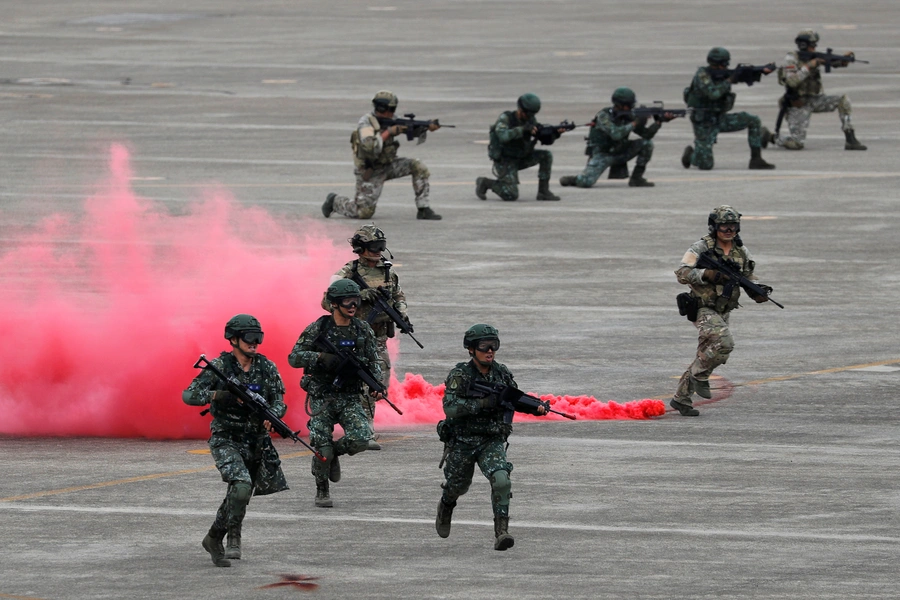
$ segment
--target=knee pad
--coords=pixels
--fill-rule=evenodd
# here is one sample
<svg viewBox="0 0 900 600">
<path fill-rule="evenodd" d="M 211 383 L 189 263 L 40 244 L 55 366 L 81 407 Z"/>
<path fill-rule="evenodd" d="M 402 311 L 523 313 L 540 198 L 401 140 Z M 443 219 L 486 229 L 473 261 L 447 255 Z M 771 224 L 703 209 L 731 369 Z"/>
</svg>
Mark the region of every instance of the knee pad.
<svg viewBox="0 0 900 600">
<path fill-rule="evenodd" d="M 503 201 L 516 201 L 519 196 L 518 190 L 507 190 L 503 189 L 501 193 L 497 193 Z"/>
<path fill-rule="evenodd" d="M 320 454 L 325 457 L 325 461 L 321 460 L 314 455 L 312 457 L 311 474 L 317 478 L 328 475 L 330 469 L 330 465 L 335 455 L 333 446 L 329 445 L 317 447 Z"/>
<path fill-rule="evenodd" d="M 505 470 L 497 470 L 491 476 L 492 503 L 503 506 L 508 505 L 511 497 L 511 482 L 509 472 Z"/>
<path fill-rule="evenodd" d="M 362 219 L 370 219 L 374 215 L 375 211 L 375 206 L 371 207 L 360 207 L 357 212 L 357 218 Z"/>
<path fill-rule="evenodd" d="M 252 488 L 251 484 L 244 482 L 235 482 L 237 483 L 232 483 L 229 495 L 230 505 L 237 507 L 241 507 L 245 506 L 249 503 L 252 492 Z"/>
<path fill-rule="evenodd" d="M 838 107 L 842 112 L 846 114 L 850 114 L 851 110 L 851 104 L 849 98 L 844 94 L 839 100 Z"/>
<path fill-rule="evenodd" d="M 426 179 L 430 177 L 430 172 L 426 166 L 421 162 L 417 160 L 414 160 L 411 166 L 411 172 L 414 177 Z"/>
</svg>

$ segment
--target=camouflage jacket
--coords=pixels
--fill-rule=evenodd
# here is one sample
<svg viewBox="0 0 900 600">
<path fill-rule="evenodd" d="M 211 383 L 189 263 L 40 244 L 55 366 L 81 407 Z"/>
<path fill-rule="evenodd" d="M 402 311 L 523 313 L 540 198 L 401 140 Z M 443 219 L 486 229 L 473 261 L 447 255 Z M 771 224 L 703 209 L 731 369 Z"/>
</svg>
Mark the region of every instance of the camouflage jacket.
<svg viewBox="0 0 900 600">
<path fill-rule="evenodd" d="M 656 122 L 647 127 L 645 118 L 639 121 L 636 128 L 633 124 L 634 119 L 630 119 L 626 122 L 617 123 L 613 115 L 614 107 L 607 107 L 597 113 L 588 136 L 588 156 L 597 153 L 613 155 L 624 154 L 627 150 L 629 136 L 632 132 L 644 139 L 652 139 L 660 128 L 662 123 Z"/>
<path fill-rule="evenodd" d="M 333 382 L 338 374 L 328 369 L 318 362 L 319 355 L 324 351 L 316 345 L 316 341 L 321 332 L 325 330 L 325 335 L 336 347 L 344 349 L 350 348 L 357 357 L 369 370 L 377 380 L 383 381 L 383 376 L 378 361 L 378 355 L 375 336 L 371 327 L 365 322 L 355 317 L 351 319 L 351 324 L 343 328 L 336 325 L 332 315 L 326 315 L 308 325 L 296 342 L 288 358 L 289 363 L 292 367 L 305 369 L 300 386 L 312 396 L 359 395 L 362 390 L 363 383 L 355 377 L 346 377 L 339 389 L 335 388 Z"/>
<path fill-rule="evenodd" d="M 537 141 L 533 136 L 526 134 L 526 130 L 530 131 L 534 127 L 541 127 L 533 118 L 523 121 L 518 120 L 517 111 L 506 111 L 500 115 L 495 123 L 490 129 L 489 157 L 494 161 L 513 160 L 529 156 L 533 151 Z"/>
<path fill-rule="evenodd" d="M 353 279 L 354 269 L 370 288 L 386 287 L 390 294 L 390 303 L 403 317 L 407 318 L 407 306 L 405 295 L 399 285 L 399 278 L 394 270 L 390 270 L 390 280 L 388 285 L 385 284 L 385 274 L 386 268 L 383 262 L 379 260 L 374 267 L 367 267 L 358 260 L 347 262 L 332 278 L 331 283 L 340 279 Z M 373 303 L 364 300 L 358 310 L 356 317 L 369 322 L 378 338 L 393 337 L 393 322 L 386 314 L 380 312 L 370 320 L 370 314 L 373 309 Z M 322 308 L 330 312 L 331 308 L 330 302 L 323 296 Z"/>
<path fill-rule="evenodd" d="M 210 427 L 212 434 L 223 433 L 227 434 L 241 431 L 262 435 L 266 433 L 261 421 L 246 408 L 233 401 L 228 403 L 210 401 L 213 392 L 227 390 L 226 384 L 210 371 L 204 369 L 183 393 L 182 398 L 186 404 L 197 406 L 210 405 L 210 412 L 213 418 Z M 275 364 L 264 356 L 260 354 L 253 358 L 249 371 L 245 372 L 232 352 L 222 352 L 220 356 L 210 361 L 227 376 L 235 376 L 243 383 L 266 399 L 275 414 L 281 419 L 288 409 L 282 400 L 285 390 L 282 380 Z"/>
<path fill-rule="evenodd" d="M 353 151 L 355 168 L 359 171 L 367 169 L 381 168 L 388 165 L 396 159 L 400 144 L 392 135 L 385 140 L 381 137 L 382 129 L 374 111 L 364 115 L 359 119 L 357 127 L 351 135 L 351 146 Z"/>
<path fill-rule="evenodd" d="M 725 258 L 737 264 L 742 274 L 750 280 L 756 280 L 754 273 L 755 263 L 750 252 L 747 247 L 734 244 L 730 255 L 725 256 L 721 249 L 717 247 L 714 239 L 711 235 L 707 235 L 690 247 L 683 257 L 680 266 L 675 272 L 679 283 L 690 286 L 692 296 L 699 298 L 701 307 L 711 308 L 720 313 L 725 313 L 738 307 L 741 288 L 737 284 L 733 287 L 730 299 L 723 296 L 724 288 L 723 283 L 715 284 L 706 281 L 702 278 L 704 269 L 695 268 L 700 254 L 709 251 L 714 252 L 719 259 Z"/>
<path fill-rule="evenodd" d="M 799 52 L 795 51 L 787 54 L 784 63 L 778 70 L 778 82 L 785 86 L 790 94 L 797 96 L 801 98 L 824 94 L 821 73 L 818 66 L 812 67 L 808 62 L 800 61 Z M 842 66 L 840 62 L 833 65 L 833 67 Z"/>
<path fill-rule="evenodd" d="M 482 410 L 479 406 L 477 398 L 468 394 L 469 382 L 475 379 L 483 380 L 492 383 L 500 383 L 517 387 L 512 374 L 504 364 L 494 362 L 486 376 L 480 373 L 472 360 L 465 363 L 458 363 L 447 377 L 443 399 L 443 408 L 447 418 L 444 422 L 454 437 L 462 437 L 499 435 L 508 436 L 512 429 L 511 425 L 504 423 L 504 409 L 499 406 Z"/>
<path fill-rule="evenodd" d="M 695 122 L 718 118 L 722 114 L 730 111 L 733 107 L 735 99 L 735 94 L 731 92 L 732 83 L 727 79 L 715 80 L 711 76 L 709 67 L 699 67 L 689 87 L 685 89 L 685 101 L 688 106 L 695 109 L 691 114 L 691 119 Z"/>
</svg>

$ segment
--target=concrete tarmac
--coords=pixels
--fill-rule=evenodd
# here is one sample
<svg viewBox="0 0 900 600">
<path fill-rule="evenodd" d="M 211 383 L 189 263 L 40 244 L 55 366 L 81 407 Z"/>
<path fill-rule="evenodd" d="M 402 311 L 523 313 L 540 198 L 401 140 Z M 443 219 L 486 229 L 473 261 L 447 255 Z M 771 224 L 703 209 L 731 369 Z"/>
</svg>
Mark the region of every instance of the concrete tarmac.
<svg viewBox="0 0 900 600">
<path fill-rule="evenodd" d="M 900 370 L 897 247 L 898 206 L 900 13 L 885 1 L 785 3 L 524 1 L 247 3 L 234 0 L 6 3 L 0 33 L 0 219 L 26 226 L 56 212 L 79 212 L 94 183 L 106 173 L 109 142 L 126 142 L 132 151 L 136 191 L 178 215 L 211 182 L 301 228 L 311 218 L 337 239 L 348 238 L 360 222 L 320 214 L 327 192 L 353 192 L 348 135 L 378 89 L 389 88 L 400 96 L 400 111 L 458 126 L 429 134 L 426 145 L 403 144 L 401 155 L 422 159 L 432 173 L 432 205 L 443 221 L 417 222 L 409 180 L 387 184 L 374 219 L 388 233 L 424 352 L 404 339 L 396 367 L 438 384 L 464 355 L 461 335 L 474 321 L 492 322 L 503 334 L 501 356 L 523 388 L 542 393 L 594 395 L 601 399 L 668 398 L 696 348 L 696 330 L 676 312 L 674 270 L 685 250 L 705 233 L 709 209 L 727 202 L 743 213 L 742 235 L 783 309 L 748 302 L 731 316 L 737 347 L 695 420 L 670 413 L 651 421 L 542 422 L 517 425 L 508 453 L 515 466 L 510 528 L 517 542 L 507 553 L 493 551 L 488 483 L 479 475 L 457 509 L 450 538 L 438 538 L 432 525 L 439 493 L 441 448 L 432 427 L 382 430 L 384 450 L 346 459 L 332 510 L 316 509 L 307 453 L 278 441 L 291 491 L 251 502 L 245 527 L 244 558 L 229 569 L 216 569 L 199 545 L 225 490 L 202 441 L 0 438 L 0 598 L 287 598 L 305 589 L 320 598 L 897 598 L 900 590 L 895 571 L 900 552 L 896 391 Z M 585 162 L 581 128 L 554 143 L 553 186 L 560 203 L 535 202 L 536 170 L 523 171 L 520 201 L 476 200 L 474 178 L 491 174 L 486 152 L 487 127 L 526 90 L 542 97 L 542 122 L 589 121 L 618 85 L 632 86 L 641 102 L 660 100 L 680 109 L 683 90 L 711 46 L 727 46 L 735 62 L 780 62 L 806 26 L 819 30 L 821 45 L 871 61 L 824 75 L 826 93 L 850 95 L 858 137 L 869 151 L 846 153 L 836 114 L 814 115 L 805 151 L 765 150 L 776 171 L 749 171 L 745 133 L 720 134 L 714 171 L 683 170 L 678 158 L 692 139 L 690 124 L 678 119 L 662 127 L 647 174 L 657 187 L 637 190 L 604 178 L 591 190 L 558 187 L 558 176 L 578 173 Z M 735 109 L 757 114 L 772 128 L 781 91 L 773 74 L 750 88 L 738 85 Z M 18 242 L 0 232 L 0 250 Z"/>
</svg>

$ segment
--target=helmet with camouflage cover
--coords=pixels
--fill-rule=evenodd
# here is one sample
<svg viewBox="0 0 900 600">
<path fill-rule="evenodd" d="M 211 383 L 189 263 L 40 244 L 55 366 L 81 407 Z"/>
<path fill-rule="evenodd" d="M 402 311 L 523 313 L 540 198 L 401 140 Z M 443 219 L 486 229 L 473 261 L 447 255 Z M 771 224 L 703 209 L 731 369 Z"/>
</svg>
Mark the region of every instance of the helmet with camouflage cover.
<svg viewBox="0 0 900 600">
<path fill-rule="evenodd" d="M 524 112 L 532 115 L 538 113 L 541 108 L 541 102 L 538 96 L 532 93 L 526 93 L 518 98 L 517 103 L 518 108 Z"/>
<path fill-rule="evenodd" d="M 232 317 L 225 325 L 224 334 L 225 339 L 231 339 L 235 337 L 239 337 L 242 332 L 251 331 L 262 333 L 261 325 L 257 319 L 251 315 L 247 314 L 239 314 Z"/>
<path fill-rule="evenodd" d="M 355 233 L 353 237 L 348 239 L 355 253 L 359 254 L 365 249 L 369 249 L 375 252 L 382 252 L 386 247 L 386 237 L 383 231 L 373 224 L 368 224 L 359 228 Z"/>
<path fill-rule="evenodd" d="M 469 328 L 464 335 L 464 347 L 468 349 L 476 346 L 479 341 L 486 339 L 495 339 L 499 342 L 499 332 L 495 327 L 485 324 L 476 324 Z"/>
<path fill-rule="evenodd" d="M 386 90 L 381 90 L 376 93 L 372 101 L 375 107 L 379 112 L 383 112 L 389 108 L 395 109 L 398 104 L 398 97 L 393 92 Z"/>
<path fill-rule="evenodd" d="M 808 28 L 807 30 L 803 30 L 798 33 L 795 39 L 795 43 L 797 44 L 799 50 L 804 51 L 810 46 L 816 46 L 819 40 L 819 36 L 817 32 Z"/>
<path fill-rule="evenodd" d="M 613 93 L 611 99 L 614 105 L 619 105 L 633 107 L 636 102 L 636 95 L 629 87 L 618 87 Z"/>
<path fill-rule="evenodd" d="M 709 52 L 707 56 L 707 62 L 712 65 L 718 65 L 727 67 L 730 61 L 730 54 L 728 50 L 723 47 L 714 47 Z"/>
<path fill-rule="evenodd" d="M 736 232 L 740 232 L 740 222 L 741 214 L 737 212 L 734 208 L 728 205 L 721 205 L 708 214 L 708 226 L 710 234 L 715 235 L 718 225 L 726 223 L 736 223 Z"/>
<path fill-rule="evenodd" d="M 360 296 L 360 289 L 357 283 L 349 279 L 338 279 L 327 288 L 326 294 L 326 298 L 329 302 L 337 304 L 343 298 Z"/>
</svg>

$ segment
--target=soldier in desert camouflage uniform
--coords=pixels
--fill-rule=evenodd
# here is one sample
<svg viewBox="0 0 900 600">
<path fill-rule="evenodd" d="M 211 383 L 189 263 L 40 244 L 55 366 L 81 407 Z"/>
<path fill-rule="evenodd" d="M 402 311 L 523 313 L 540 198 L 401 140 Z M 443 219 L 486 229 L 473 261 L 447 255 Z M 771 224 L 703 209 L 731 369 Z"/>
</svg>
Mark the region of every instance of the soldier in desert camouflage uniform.
<svg viewBox="0 0 900 600">
<path fill-rule="evenodd" d="M 399 100 L 392 92 L 384 90 L 378 92 L 373 99 L 374 110 L 362 116 L 351 137 L 351 143 L 354 159 L 356 182 L 356 195 L 354 199 L 329 193 L 322 207 L 323 215 L 328 218 L 334 211 L 350 218 L 369 219 L 374 215 L 377 202 L 382 192 L 385 181 L 411 175 L 417 209 L 417 219 L 440 220 L 441 216 L 435 213 L 429 206 L 429 170 L 421 161 L 397 156 L 400 144 L 395 138 L 406 131 L 405 126 L 393 125 L 385 128 L 379 123 L 379 119 L 393 119 Z M 432 121 L 427 131 L 435 131 L 441 127 L 437 121 Z M 424 132 L 419 139 L 424 140 Z"/>
<path fill-rule="evenodd" d="M 720 132 L 732 132 L 747 129 L 751 156 L 748 169 L 774 169 L 775 167 L 761 158 L 761 123 L 759 117 L 745 112 L 729 113 L 735 101 L 735 94 L 730 90 L 733 82 L 730 78 L 717 79 L 715 72 L 727 69 L 730 59 L 730 53 L 724 48 L 716 47 L 711 49 L 707 56 L 708 66 L 699 68 L 694 77 L 690 86 L 684 90 L 685 102 L 693 110 L 690 116 L 695 136 L 694 146 L 686 146 L 682 156 L 682 164 L 686 169 L 695 166 L 704 170 L 712 169 L 714 164 L 713 147 Z M 766 74 L 772 71 L 766 70 Z"/>
<path fill-rule="evenodd" d="M 514 546 L 514 539 L 508 532 L 512 463 L 507 461 L 506 450 L 507 439 L 512 430 L 512 425 L 504 422 L 504 408 L 499 405 L 495 396 L 477 396 L 469 392 L 469 382 L 474 379 L 516 387 L 513 376 L 506 366 L 495 361 L 494 356 L 499 347 L 499 331 L 490 325 L 477 324 L 466 330 L 463 342 L 472 360 L 466 363 L 458 363 L 448 376 L 443 401 L 444 412 L 447 418 L 438 424 L 438 435 L 445 444 L 445 459 L 443 492 L 437 509 L 436 530 L 440 537 L 446 538 L 450 534 L 452 513 L 458 498 L 467 492 L 472 481 L 476 463 L 491 485 L 491 499 L 494 517 L 495 549 L 502 551 Z M 547 414 L 542 406 L 535 414 Z"/>
<path fill-rule="evenodd" d="M 341 279 L 329 285 L 326 295 L 332 314 L 321 317 L 309 325 L 300 336 L 288 358 L 291 367 L 305 369 L 300 385 L 307 393 L 307 411 L 311 417 L 309 422 L 310 444 L 326 458 L 324 462 L 312 456 L 312 471 L 317 487 L 315 502 L 316 507 L 333 507 L 333 502 L 330 496 L 329 481 L 337 483 L 341 478 L 339 455 L 352 455 L 369 449 L 367 441 L 371 436 L 367 417 L 360 403 L 360 396 L 364 391 L 363 383 L 357 377 L 343 377 L 339 387 L 334 386 L 341 360 L 337 355 L 322 351 L 315 341 L 321 335 L 326 336 L 336 348 L 350 350 L 371 372 L 375 379 L 382 381 L 374 333 L 369 325 L 355 316 L 361 302 L 359 286 L 351 280 Z M 335 442 L 333 435 L 335 424 L 340 424 L 344 431 L 344 436 Z"/>
<path fill-rule="evenodd" d="M 690 286 L 690 298 L 698 307 L 695 325 L 699 331 L 698 347 L 695 359 L 682 376 L 670 405 L 679 411 L 682 416 L 697 416 L 700 412 L 692 406 L 692 393 L 708 399 L 712 397 L 708 379 L 715 368 L 725 363 L 734 347 L 734 341 L 729 328 L 729 313 L 739 306 L 740 286 L 736 285 L 729 286 L 729 278 L 716 270 L 696 268 L 700 254 L 709 252 L 714 254 L 717 261 L 724 259 L 732 260 L 745 278 L 755 280 L 755 261 L 739 236 L 741 215 L 733 207 L 722 205 L 713 210 L 708 217 L 708 234 L 691 246 L 682 259 L 681 265 L 675 272 L 679 283 Z M 750 296 L 758 303 L 768 301 L 768 296 Z M 772 287 L 760 285 L 768 293 L 772 292 Z"/>
<path fill-rule="evenodd" d="M 269 435 L 270 425 L 268 421 L 262 422 L 248 409 L 241 406 L 234 395 L 226 389 L 225 384 L 210 371 L 203 370 L 183 393 L 182 398 L 186 404 L 197 406 L 209 405 L 212 417 L 209 447 L 222 478 L 228 485 L 227 493 L 219 508 L 214 522 L 202 543 L 217 567 L 229 567 L 231 559 L 241 559 L 241 527 L 251 495 L 265 495 L 288 489 L 280 464 L 280 460 Z M 246 314 L 238 314 L 225 325 L 225 335 L 232 347 L 232 352 L 224 352 L 211 362 L 226 375 L 235 377 L 266 399 L 275 415 L 282 418 L 288 408 L 283 402 L 284 386 L 275 364 L 257 351 L 264 338 L 258 319 Z M 228 537 L 227 549 L 222 545 L 227 531 Z"/>
<path fill-rule="evenodd" d="M 762 142 L 764 149 L 770 142 L 785 149 L 798 150 L 803 149 L 812 113 L 831 112 L 837 110 L 842 128 L 845 135 L 845 150 L 864 150 L 868 148 L 856 139 L 854 129 L 851 123 L 851 104 L 847 96 L 825 95 L 821 80 L 820 66 L 825 63 L 820 59 L 801 60 L 801 52 L 815 52 L 819 36 L 813 29 L 799 32 L 795 40 L 799 50 L 788 53 L 784 65 L 778 69 L 779 82 L 787 89 L 781 100 L 781 109 L 785 114 L 790 133 L 776 135 L 763 128 L 762 133 Z M 849 62 L 834 62 L 833 67 L 846 67 Z M 853 52 L 848 52 L 847 56 L 853 57 Z"/>
<path fill-rule="evenodd" d="M 349 241 L 355 254 L 359 254 L 359 259 L 346 263 L 332 278 L 332 283 L 340 279 L 354 279 L 354 275 L 358 275 L 369 287 L 360 291 L 362 302 L 357 312 L 357 317 L 369 323 L 375 333 L 380 367 L 385 387 L 389 387 L 391 367 L 391 363 L 387 348 L 387 339 L 395 336 L 395 324 L 384 312 L 375 312 L 374 300 L 376 295 L 382 295 L 407 322 L 407 328 L 413 333 L 413 328 L 408 319 L 406 298 L 399 284 L 399 279 L 396 273 L 383 258 L 382 254 L 386 249 L 386 238 L 384 232 L 373 224 L 369 224 L 360 228 Z M 362 405 L 368 417 L 372 433 L 369 442 L 369 450 L 380 449 L 374 438 L 374 416 L 377 403 L 367 392 L 362 397 Z M 330 302 L 323 297 L 322 307 L 330 311 Z"/>
</svg>

